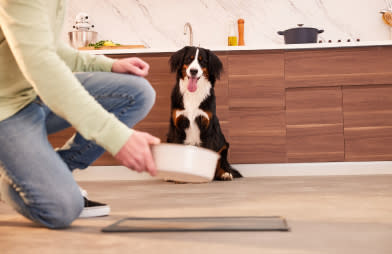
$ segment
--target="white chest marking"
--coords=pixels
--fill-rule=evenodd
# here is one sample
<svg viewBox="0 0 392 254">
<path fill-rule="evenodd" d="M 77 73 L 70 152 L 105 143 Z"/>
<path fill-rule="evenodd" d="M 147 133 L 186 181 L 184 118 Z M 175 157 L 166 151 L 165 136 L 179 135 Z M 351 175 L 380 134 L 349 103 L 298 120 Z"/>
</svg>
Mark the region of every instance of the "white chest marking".
<svg viewBox="0 0 392 254">
<path fill-rule="evenodd" d="M 195 121 L 196 118 L 200 115 L 210 120 L 208 115 L 203 111 L 199 107 L 202 102 L 210 95 L 211 83 L 202 74 L 201 68 L 197 60 L 198 50 L 196 53 L 195 59 L 188 68 L 186 73 L 191 67 L 199 69 L 200 77 L 197 83 L 197 89 L 195 92 L 191 92 L 187 89 L 188 83 L 188 77 L 186 77 L 179 82 L 180 92 L 183 96 L 184 110 L 177 111 L 176 118 L 182 115 L 188 118 L 190 123 L 189 128 L 185 129 L 186 137 L 184 143 L 190 145 L 201 145 L 200 135 L 200 131 Z"/>
<path fill-rule="evenodd" d="M 182 115 L 188 118 L 190 123 L 189 128 L 185 129 L 186 137 L 184 143 L 190 145 L 201 145 L 200 135 L 200 131 L 195 121 L 196 118 L 200 115 L 210 120 L 208 115 L 204 111 L 199 108 L 200 104 L 204 101 L 204 99 L 210 95 L 210 90 L 211 86 L 208 80 L 202 76 L 198 82 L 198 87 L 196 91 L 192 93 L 188 91 L 187 87 L 188 83 L 188 79 L 187 76 L 184 80 L 180 80 L 180 91 L 183 96 L 184 110 L 178 111 L 176 113 L 176 118 Z"/>
</svg>

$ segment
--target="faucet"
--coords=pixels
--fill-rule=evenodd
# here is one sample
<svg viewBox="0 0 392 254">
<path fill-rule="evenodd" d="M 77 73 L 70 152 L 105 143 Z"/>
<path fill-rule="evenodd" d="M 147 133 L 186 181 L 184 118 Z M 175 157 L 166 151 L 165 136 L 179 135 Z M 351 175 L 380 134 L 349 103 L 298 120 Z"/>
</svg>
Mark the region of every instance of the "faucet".
<svg viewBox="0 0 392 254">
<path fill-rule="evenodd" d="M 187 26 L 189 29 L 189 46 L 193 46 L 193 33 L 191 24 L 188 21 L 186 24 L 185 22 L 184 29 L 184 35 L 188 34 L 187 33 Z"/>
</svg>

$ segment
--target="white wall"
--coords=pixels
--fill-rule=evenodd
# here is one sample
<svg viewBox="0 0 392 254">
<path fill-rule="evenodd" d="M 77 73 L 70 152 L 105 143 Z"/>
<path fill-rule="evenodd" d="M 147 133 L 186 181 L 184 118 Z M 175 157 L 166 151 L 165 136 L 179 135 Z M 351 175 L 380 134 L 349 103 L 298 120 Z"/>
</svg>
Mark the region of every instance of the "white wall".
<svg viewBox="0 0 392 254">
<path fill-rule="evenodd" d="M 390 30 L 383 22 L 379 11 L 386 7 L 385 0 L 167 0 L 163 1 L 155 0 L 68 0 L 68 10 L 64 30 L 64 38 L 66 38 L 66 32 L 71 31 L 75 16 L 79 12 L 87 12 L 95 25 L 100 39 L 111 40 L 118 43 L 127 44 L 144 43 L 152 48 L 181 47 L 187 42 L 183 32 L 185 23 L 190 22 L 193 27 L 195 44 L 205 47 L 218 47 L 227 45 L 228 23 L 242 17 L 245 21 L 245 44 L 251 46 L 259 46 L 265 44 L 283 44 L 282 36 L 277 35 L 277 31 L 294 27 L 301 22 L 307 26 L 326 30 L 318 39 L 331 40 L 335 42 L 339 39 L 343 40 L 359 38 L 364 41 L 390 40 Z"/>
</svg>

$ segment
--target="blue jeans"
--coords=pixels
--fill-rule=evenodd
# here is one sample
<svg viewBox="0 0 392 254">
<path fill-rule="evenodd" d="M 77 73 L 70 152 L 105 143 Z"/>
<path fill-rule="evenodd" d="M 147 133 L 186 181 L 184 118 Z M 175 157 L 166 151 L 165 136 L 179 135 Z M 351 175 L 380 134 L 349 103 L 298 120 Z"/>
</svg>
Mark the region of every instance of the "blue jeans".
<svg viewBox="0 0 392 254">
<path fill-rule="evenodd" d="M 93 142 L 84 139 L 80 134 L 76 133 L 64 147 L 56 151 L 48 141 L 47 135 L 64 129 L 70 126 L 68 122 L 55 114 L 38 98 L 16 114 L 0 122 L 0 191 L 1 199 L 12 206 L 15 210 L 32 221 L 49 228 L 64 228 L 70 225 L 79 215 L 83 208 L 83 200 L 79 188 L 72 175 L 72 170 L 76 168 L 83 169 L 87 167 L 103 153 L 104 149 Z M 117 118 L 131 128 L 146 116 L 155 102 L 155 92 L 148 82 L 143 78 L 131 75 L 102 72 L 76 73 L 76 76 L 85 88 L 106 110 L 116 115 Z"/>
</svg>

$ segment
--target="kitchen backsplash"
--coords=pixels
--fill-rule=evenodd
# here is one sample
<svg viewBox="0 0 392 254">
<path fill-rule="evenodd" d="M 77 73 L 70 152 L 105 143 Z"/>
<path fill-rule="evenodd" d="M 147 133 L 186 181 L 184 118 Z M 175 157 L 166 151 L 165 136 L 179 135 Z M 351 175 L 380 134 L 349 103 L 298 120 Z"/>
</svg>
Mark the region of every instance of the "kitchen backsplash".
<svg viewBox="0 0 392 254">
<path fill-rule="evenodd" d="M 194 45 L 200 45 L 204 47 L 217 47 L 226 46 L 230 22 L 235 21 L 240 18 L 245 19 L 245 44 L 251 46 L 261 46 L 265 44 L 284 44 L 283 36 L 279 36 L 276 32 L 295 27 L 299 24 L 304 24 L 304 27 L 312 27 L 325 30 L 325 32 L 319 35 L 319 40 L 336 42 L 359 39 L 363 41 L 391 40 L 391 29 L 383 22 L 379 11 L 386 8 L 385 0 L 242 0 L 167 0 L 163 1 L 153 0 L 68 0 L 68 8 L 64 30 L 64 39 L 67 39 L 67 32 L 72 30 L 76 14 L 80 12 L 87 12 L 98 33 L 98 39 L 111 40 L 117 43 L 126 44 L 138 44 L 143 43 L 152 48 L 181 47 L 188 43 L 189 39 L 184 33 L 184 25 L 187 21 L 192 25 Z"/>
</svg>

